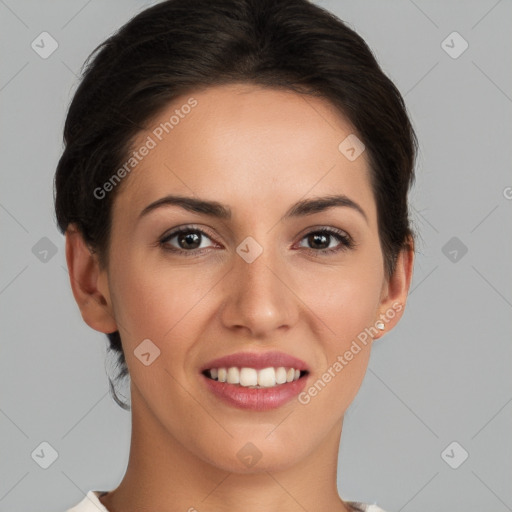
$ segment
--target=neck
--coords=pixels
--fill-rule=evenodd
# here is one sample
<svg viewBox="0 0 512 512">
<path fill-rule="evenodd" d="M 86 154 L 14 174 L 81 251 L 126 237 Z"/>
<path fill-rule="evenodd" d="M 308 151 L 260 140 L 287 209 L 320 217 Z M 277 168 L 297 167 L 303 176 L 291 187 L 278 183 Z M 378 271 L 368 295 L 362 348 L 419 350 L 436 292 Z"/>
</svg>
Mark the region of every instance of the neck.
<svg viewBox="0 0 512 512">
<path fill-rule="evenodd" d="M 152 414 L 138 394 L 132 392 L 132 429 L 129 461 L 125 476 L 117 488 L 99 499 L 110 512 L 138 512 L 144 510 L 158 510 L 164 512 L 198 512 L 202 510 L 226 512 L 241 508 L 246 512 L 305 512 L 348 512 L 352 510 L 340 498 L 337 491 L 337 459 L 342 425 L 341 421 L 308 456 L 293 466 L 279 471 L 268 471 L 263 468 L 254 473 L 237 473 L 225 471 L 202 459 L 179 443 Z"/>
</svg>

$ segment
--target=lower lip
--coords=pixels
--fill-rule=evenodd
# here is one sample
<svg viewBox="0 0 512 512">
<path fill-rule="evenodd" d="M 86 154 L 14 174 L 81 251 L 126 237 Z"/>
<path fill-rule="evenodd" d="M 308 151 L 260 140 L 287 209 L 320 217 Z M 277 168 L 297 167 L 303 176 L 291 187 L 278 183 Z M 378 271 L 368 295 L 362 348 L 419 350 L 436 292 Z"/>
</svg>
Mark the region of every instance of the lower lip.
<svg viewBox="0 0 512 512">
<path fill-rule="evenodd" d="M 278 408 L 291 400 L 295 397 L 304 389 L 308 375 L 305 375 L 297 380 L 268 388 L 250 388 L 226 383 L 211 379 L 201 374 L 209 390 L 224 401 L 230 405 L 238 408 L 259 411 L 264 411 Z"/>
</svg>

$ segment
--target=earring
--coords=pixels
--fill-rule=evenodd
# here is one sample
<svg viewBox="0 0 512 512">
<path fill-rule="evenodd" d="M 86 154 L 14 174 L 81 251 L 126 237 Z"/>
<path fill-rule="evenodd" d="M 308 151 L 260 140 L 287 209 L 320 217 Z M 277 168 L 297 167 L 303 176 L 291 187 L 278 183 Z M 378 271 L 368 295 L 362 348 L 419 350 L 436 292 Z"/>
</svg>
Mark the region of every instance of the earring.
<svg viewBox="0 0 512 512">
<path fill-rule="evenodd" d="M 381 321 L 377 321 L 379 322 L 375 322 L 377 323 L 375 324 L 378 329 L 383 330 L 385 329 L 385 326 L 383 322 Z"/>
</svg>

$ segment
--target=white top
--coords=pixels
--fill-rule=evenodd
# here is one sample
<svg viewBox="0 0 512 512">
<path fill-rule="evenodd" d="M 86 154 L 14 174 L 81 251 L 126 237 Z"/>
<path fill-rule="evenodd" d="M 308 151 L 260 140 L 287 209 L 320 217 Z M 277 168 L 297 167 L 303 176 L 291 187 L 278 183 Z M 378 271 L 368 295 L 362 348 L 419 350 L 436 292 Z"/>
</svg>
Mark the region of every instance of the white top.
<svg viewBox="0 0 512 512">
<path fill-rule="evenodd" d="M 96 491 L 90 490 L 83 499 L 83 500 L 73 507 L 67 510 L 66 512 L 109 512 L 99 500 L 98 496 L 103 494 L 108 491 Z"/>
<path fill-rule="evenodd" d="M 98 497 L 108 491 L 96 491 L 90 490 L 80 503 L 68 510 L 65 512 L 109 512 L 100 501 Z M 354 512 L 386 512 L 375 504 L 367 504 L 359 502 L 347 501 L 346 504 L 353 508 Z"/>
</svg>

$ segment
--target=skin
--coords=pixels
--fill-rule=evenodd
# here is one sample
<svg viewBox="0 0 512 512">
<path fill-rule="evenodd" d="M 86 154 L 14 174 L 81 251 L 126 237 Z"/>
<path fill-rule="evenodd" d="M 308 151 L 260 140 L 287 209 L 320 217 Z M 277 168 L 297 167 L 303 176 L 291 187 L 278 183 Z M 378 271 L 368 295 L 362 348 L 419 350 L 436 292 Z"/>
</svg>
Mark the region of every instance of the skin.
<svg viewBox="0 0 512 512">
<path fill-rule="evenodd" d="M 138 148 L 157 125 L 166 120 L 192 96 L 198 103 L 120 184 L 114 204 L 109 267 L 103 270 L 73 225 L 66 234 L 66 252 L 72 290 L 85 322 L 100 333 L 120 332 L 131 379 L 132 433 L 128 470 L 118 487 L 100 499 L 110 512 L 212 510 L 231 511 L 243 504 L 244 511 L 350 511 L 338 494 L 336 479 L 339 445 L 345 411 L 358 392 L 369 362 L 371 339 L 306 406 L 295 399 L 276 409 L 260 412 L 237 409 L 220 401 L 204 387 L 198 367 L 214 358 L 240 351 L 280 350 L 303 359 L 310 367 L 308 386 L 318 380 L 357 337 L 395 304 L 405 305 L 412 274 L 414 251 L 401 252 L 393 278 L 386 279 L 378 234 L 376 204 L 370 186 L 367 153 L 350 162 L 338 149 L 339 143 L 355 130 L 326 100 L 244 84 L 233 84 L 209 88 L 180 98 L 158 115 L 134 145 Z M 232 208 L 232 219 L 221 220 L 174 206 L 160 207 L 138 221 L 139 213 L 150 203 L 170 193 L 218 201 Z M 336 207 L 309 216 L 279 221 L 297 200 L 343 193 L 361 206 L 369 220 L 350 207 Z M 157 242 L 172 229 L 190 224 L 208 233 L 201 240 L 202 255 L 175 236 L 166 246 L 196 252 L 194 258 L 166 251 Z M 305 236 L 321 227 L 338 228 L 351 236 L 357 247 L 321 256 L 320 248 L 344 247 L 335 237 L 328 237 L 324 245 Z M 147 367 L 133 354 L 141 341 L 148 338 L 161 349 L 160 356 Z M 235 250 L 248 235 L 264 249 L 261 255 L 249 264 Z M 242 464 L 236 453 L 250 441 L 262 456 L 252 468 Z M 403 315 L 403 306 L 373 339 L 392 329 Z"/>
</svg>

